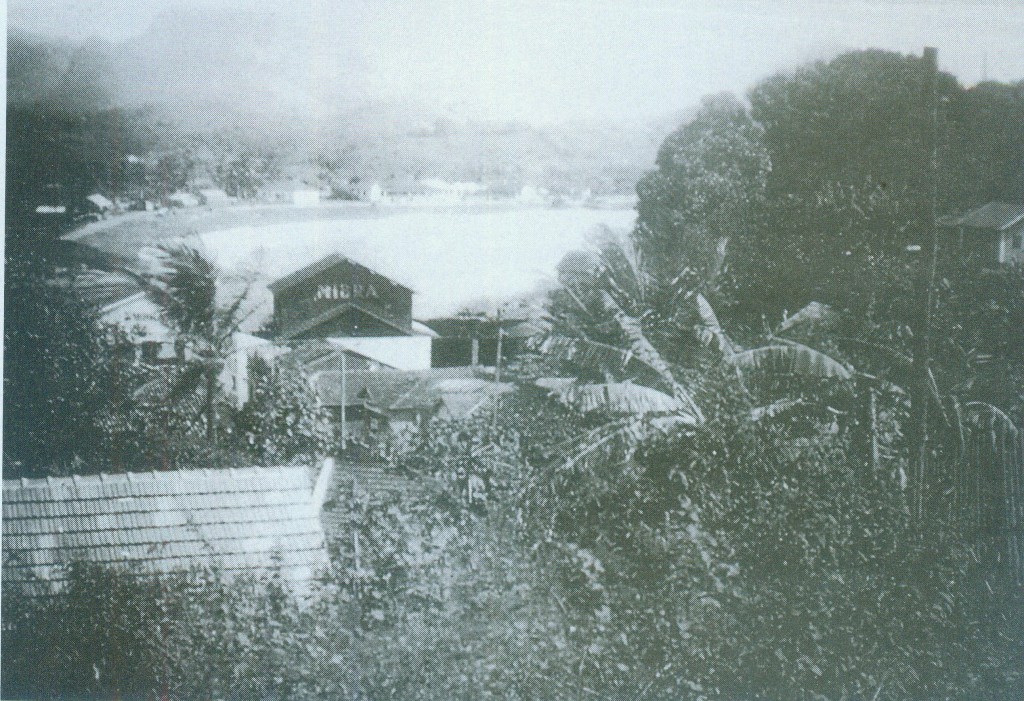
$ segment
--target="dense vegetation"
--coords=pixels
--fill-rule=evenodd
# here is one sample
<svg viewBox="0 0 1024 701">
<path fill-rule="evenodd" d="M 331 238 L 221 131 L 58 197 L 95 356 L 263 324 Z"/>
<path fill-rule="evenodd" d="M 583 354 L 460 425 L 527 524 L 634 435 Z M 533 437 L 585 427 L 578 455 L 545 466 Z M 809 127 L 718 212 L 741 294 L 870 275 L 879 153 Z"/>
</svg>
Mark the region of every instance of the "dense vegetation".
<svg viewBox="0 0 1024 701">
<path fill-rule="evenodd" d="M 1009 699 L 1024 694 L 1024 610 L 1021 587 L 1022 359 L 1014 335 L 1024 322 L 1024 279 L 1018 269 L 986 271 L 936 257 L 934 277 L 905 248 L 926 236 L 929 192 L 938 187 L 940 215 L 1001 198 L 1018 198 L 1024 153 L 1021 86 L 984 85 L 965 91 L 951 76 L 939 76 L 937 91 L 945 96 L 937 171 L 921 155 L 921 59 L 868 51 L 764 81 L 751 92 L 749 104 L 719 96 L 665 141 L 654 171 L 641 183 L 638 226 L 625 240 L 611 235 L 560 265 L 560 284 L 547 301 L 548 331 L 531 359 L 508 371 L 520 387 L 497 411 L 468 423 L 432 425 L 393 467 L 419 487 L 392 495 L 345 494 L 329 507 L 340 510 L 352 529 L 332 535 L 333 573 L 306 609 L 289 604 L 283 591 L 258 592 L 208 581 L 187 607 L 165 609 L 188 589 L 180 582 L 155 591 L 87 584 L 41 603 L 4 597 L 4 644 L 17 639 L 19 650 L 58 650 L 53 621 L 101 615 L 124 626 L 82 625 L 77 648 L 41 674 L 26 673 L 29 656 L 4 656 L 4 692 L 36 697 L 95 694 L 243 697 L 776 699 Z M 135 678 L 109 671 L 146 652 L 172 666 L 130 665 Z M 198 430 L 216 429 L 215 413 L 199 411 Z M 110 599 L 80 603 L 83 592 L 100 590 Z M 534 382 L 540 376 L 571 378 L 574 382 Z"/>
<path fill-rule="evenodd" d="M 164 321 L 174 333 L 179 360 L 173 363 L 139 362 L 133 345 L 120 327 L 104 325 L 76 288 L 73 274 L 58 268 L 46 256 L 28 263 L 16 260 L 8 268 L 5 325 L 4 476 L 8 478 L 140 470 L 289 464 L 319 461 L 331 449 L 333 437 L 326 411 L 321 409 L 301 370 L 286 359 L 271 363 L 257 356 L 250 361 L 248 395 L 244 404 L 228 394 L 223 372 L 233 356 L 246 291 L 230 300 L 219 300 L 216 269 L 196 248 L 170 247 L 162 252 L 166 272 L 154 278 L 137 276 L 142 287 L 159 305 Z"/>
</svg>

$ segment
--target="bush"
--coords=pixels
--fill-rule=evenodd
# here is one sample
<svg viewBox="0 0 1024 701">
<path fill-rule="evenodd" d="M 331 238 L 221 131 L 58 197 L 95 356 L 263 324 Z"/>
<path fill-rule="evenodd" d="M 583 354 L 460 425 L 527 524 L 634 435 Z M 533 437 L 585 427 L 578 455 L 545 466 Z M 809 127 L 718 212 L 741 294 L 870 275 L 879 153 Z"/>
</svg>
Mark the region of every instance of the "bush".
<svg viewBox="0 0 1024 701">
<path fill-rule="evenodd" d="M 66 586 L 53 595 L 33 597 L 6 587 L 3 593 L 3 694 L 4 698 L 245 699 L 337 698 L 350 694 L 350 638 L 345 635 L 345 610 L 330 587 L 317 587 L 300 597 L 274 580 L 230 578 L 208 569 L 160 579 L 144 577 L 130 571 L 80 563 L 70 566 Z"/>
</svg>

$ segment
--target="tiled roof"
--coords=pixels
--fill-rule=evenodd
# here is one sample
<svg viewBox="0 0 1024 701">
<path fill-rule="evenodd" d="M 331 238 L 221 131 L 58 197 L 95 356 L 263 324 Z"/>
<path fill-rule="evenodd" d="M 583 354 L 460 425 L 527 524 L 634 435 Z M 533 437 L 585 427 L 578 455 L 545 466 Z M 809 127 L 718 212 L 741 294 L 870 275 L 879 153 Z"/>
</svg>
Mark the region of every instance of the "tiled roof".
<svg viewBox="0 0 1024 701">
<path fill-rule="evenodd" d="M 353 503 L 363 494 L 375 498 L 385 498 L 389 495 L 411 495 L 426 489 L 426 482 L 397 473 L 394 469 L 384 464 L 369 459 L 361 462 L 346 462 L 337 465 L 333 473 L 322 515 L 326 537 L 335 547 L 344 540 L 351 540 L 352 536 Z"/>
<path fill-rule="evenodd" d="M 305 467 L 276 467 L 141 473 L 3 481 L 3 580 L 28 586 L 62 582 L 67 564 L 79 560 L 136 568 L 141 573 L 157 574 L 184 571 L 196 566 L 216 567 L 228 574 L 235 572 L 266 573 L 274 570 L 290 581 L 308 581 L 327 561 L 319 513 L 312 501 L 312 478 Z"/>
<path fill-rule="evenodd" d="M 1016 203 L 991 202 L 960 217 L 957 221 L 959 225 L 971 228 L 990 229 L 1002 231 L 1024 220 L 1024 204 Z"/>
</svg>

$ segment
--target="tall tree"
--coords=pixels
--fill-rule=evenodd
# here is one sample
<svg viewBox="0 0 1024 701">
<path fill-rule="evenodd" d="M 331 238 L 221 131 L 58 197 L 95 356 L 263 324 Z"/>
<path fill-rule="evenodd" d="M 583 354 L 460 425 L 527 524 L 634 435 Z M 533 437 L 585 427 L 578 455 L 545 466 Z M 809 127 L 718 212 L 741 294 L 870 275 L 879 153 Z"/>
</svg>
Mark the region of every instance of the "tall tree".
<svg viewBox="0 0 1024 701">
<path fill-rule="evenodd" d="M 657 169 L 641 180 L 637 187 L 639 199 L 635 238 L 651 262 L 652 271 L 662 280 L 671 280 L 689 268 L 713 285 L 730 238 L 742 239 L 752 234 L 751 214 L 761 200 L 771 166 L 768 153 L 764 147 L 762 129 L 751 117 L 744 105 L 731 95 L 725 94 L 706 99 L 693 119 L 668 136 L 658 152 Z"/>
<path fill-rule="evenodd" d="M 113 339 L 102 330 L 95 309 L 81 297 L 70 279 L 52 277 L 52 271 L 43 270 L 19 260 L 7 265 L 5 287 L 4 340 L 4 473 L 6 477 L 58 475 L 116 469 L 106 428 L 108 415 L 132 392 L 138 379 L 136 369 L 120 360 Z"/>
</svg>

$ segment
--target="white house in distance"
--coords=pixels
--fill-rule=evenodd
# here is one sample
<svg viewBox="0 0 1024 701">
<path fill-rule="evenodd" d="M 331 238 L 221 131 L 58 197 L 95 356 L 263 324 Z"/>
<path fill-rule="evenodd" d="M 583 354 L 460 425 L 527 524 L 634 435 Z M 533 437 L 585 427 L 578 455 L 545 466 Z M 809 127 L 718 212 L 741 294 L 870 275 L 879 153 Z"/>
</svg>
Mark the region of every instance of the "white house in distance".
<svg viewBox="0 0 1024 701">
<path fill-rule="evenodd" d="M 74 284 L 80 293 L 97 308 L 102 323 L 120 330 L 126 343 L 123 347 L 124 354 L 129 357 L 131 362 L 152 365 L 174 364 L 182 359 L 173 333 L 161 318 L 161 309 L 131 276 L 123 273 L 99 271 L 86 271 L 77 277 Z M 272 342 L 246 333 L 237 332 L 232 335 L 231 351 L 227 358 L 219 379 L 223 389 L 232 402 L 239 406 L 247 401 L 249 396 L 248 369 L 249 361 L 255 354 L 270 360 L 281 352 Z"/>
<path fill-rule="evenodd" d="M 1007 264 L 1024 264 L 1024 203 L 991 202 L 962 216 L 949 218 L 943 222 L 946 228 L 957 233 L 947 244 L 964 255 L 975 259 L 982 265 Z"/>
<path fill-rule="evenodd" d="M 229 205 L 233 199 L 222 189 L 214 187 L 206 187 L 199 189 L 198 193 L 199 199 L 203 205 L 212 207 Z"/>
<path fill-rule="evenodd" d="M 320 191 L 312 188 L 296 188 L 292 193 L 292 205 L 299 207 L 314 207 L 320 205 Z"/>
</svg>

